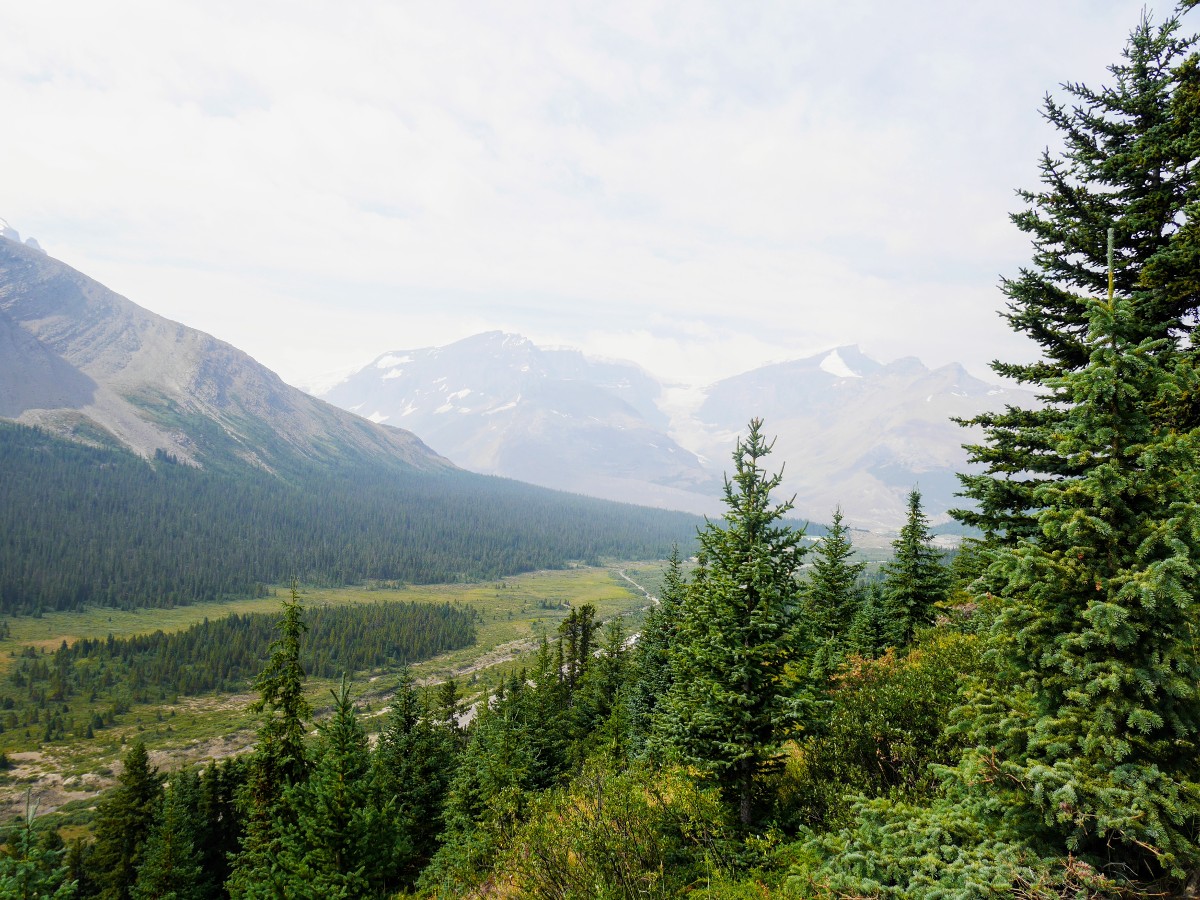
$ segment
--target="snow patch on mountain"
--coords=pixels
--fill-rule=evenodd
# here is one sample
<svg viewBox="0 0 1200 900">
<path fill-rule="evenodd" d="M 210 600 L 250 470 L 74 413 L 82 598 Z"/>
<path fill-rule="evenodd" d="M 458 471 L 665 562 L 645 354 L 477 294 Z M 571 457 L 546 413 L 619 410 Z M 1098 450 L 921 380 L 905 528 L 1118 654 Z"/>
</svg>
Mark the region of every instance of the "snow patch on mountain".
<svg viewBox="0 0 1200 900">
<path fill-rule="evenodd" d="M 850 368 L 842 358 L 837 349 L 833 349 L 821 362 L 819 368 L 825 372 L 839 378 L 862 378 L 862 375 Z"/>
</svg>

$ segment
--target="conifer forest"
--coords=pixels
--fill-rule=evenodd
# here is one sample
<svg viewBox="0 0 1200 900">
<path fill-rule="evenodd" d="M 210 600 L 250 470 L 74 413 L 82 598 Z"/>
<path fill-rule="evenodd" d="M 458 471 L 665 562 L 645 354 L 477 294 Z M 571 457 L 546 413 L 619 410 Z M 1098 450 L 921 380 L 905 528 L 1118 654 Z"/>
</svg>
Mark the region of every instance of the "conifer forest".
<svg viewBox="0 0 1200 900">
<path fill-rule="evenodd" d="M 18 898 L 592 898 L 1103 898 L 1200 896 L 1200 177 L 1200 53 L 1178 18 L 1144 15 L 1102 85 L 1068 84 L 1042 111 L 1055 134 L 1011 221 L 1031 242 L 1027 264 L 1002 278 L 1003 318 L 1038 351 L 1036 363 L 996 361 L 995 371 L 1036 391 L 1043 403 L 976 417 L 957 518 L 969 535 L 952 555 L 936 548 L 917 486 L 887 562 L 869 571 L 838 508 L 817 540 L 789 513 L 769 423 L 753 417 L 731 451 L 720 519 L 706 520 L 667 559 L 643 616 L 602 620 L 592 603 L 574 603 L 531 653 L 485 688 L 459 679 L 424 682 L 409 667 L 475 641 L 479 617 L 457 604 L 380 603 L 334 608 L 308 606 L 294 588 L 279 615 L 232 616 L 169 634 L 78 641 L 17 656 L 0 680 L 0 729 L 33 728 L 45 741 L 102 734 L 121 705 L 239 690 L 252 693 L 256 738 L 249 752 L 185 767 L 157 767 L 140 740 L 125 745 L 119 772 L 83 827 L 62 830 L 33 804 L 3 834 L 0 896 Z M 285 548 L 320 510 L 356 529 L 360 515 L 339 500 L 214 482 L 199 507 L 158 503 L 157 487 L 99 450 L 79 449 L 53 472 L 107 466 L 111 477 L 82 502 L 144 502 L 159 522 L 196 511 L 212 521 L 193 545 L 110 552 L 67 529 L 60 536 L 68 564 L 51 573 L 27 553 L 39 516 L 71 517 L 49 508 L 5 526 L 0 569 L 0 611 L 9 616 L 100 603 L 86 576 L 98 564 L 160 596 L 209 598 L 279 580 L 297 567 Z M 596 524 L 596 540 L 575 542 L 566 525 L 589 512 L 584 503 L 559 517 L 531 515 L 510 543 L 492 519 L 445 528 L 420 518 L 410 523 L 414 541 L 398 550 L 374 538 L 327 540 L 299 574 L 301 582 L 337 582 L 339 553 L 381 578 L 448 580 L 487 577 L 582 556 L 656 551 L 669 531 L 654 519 L 620 545 L 608 523 Z M 228 522 L 275 535 L 271 572 L 253 573 L 223 530 Z M 34 466 L 42 435 L 0 429 L 0 453 Z M 384 712 L 369 717 L 360 702 L 368 669 L 387 685 Z M 95 701 L 95 715 L 68 720 L 55 710 L 80 695 Z M 241 492 L 239 519 L 220 519 L 221 493 Z M 218 559 L 228 546 L 227 567 L 169 559 L 173 551 Z M 473 530 L 487 536 L 485 557 L 466 551 Z M 439 485 L 419 480 L 394 489 L 423 495 Z M 155 481 L 199 478 L 168 466 Z M 396 517 L 383 503 L 363 516 Z"/>
</svg>

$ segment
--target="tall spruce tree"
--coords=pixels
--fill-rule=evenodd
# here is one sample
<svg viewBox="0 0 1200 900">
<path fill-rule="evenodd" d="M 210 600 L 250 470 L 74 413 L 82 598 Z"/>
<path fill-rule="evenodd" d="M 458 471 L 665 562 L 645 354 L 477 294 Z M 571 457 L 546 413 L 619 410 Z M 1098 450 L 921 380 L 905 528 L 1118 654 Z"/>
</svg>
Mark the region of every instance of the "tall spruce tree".
<svg viewBox="0 0 1200 900">
<path fill-rule="evenodd" d="M 243 796 L 245 831 L 240 852 L 233 863 L 227 889 L 233 898 L 281 897 L 283 872 L 279 868 L 282 834 L 295 818 L 288 808 L 287 789 L 307 778 L 308 764 L 304 746 L 305 722 L 311 718 L 311 709 L 303 694 L 305 674 L 300 658 L 302 637 L 307 630 L 297 588 L 294 583 L 278 624 L 280 636 L 271 646 L 271 658 L 255 683 L 261 694 L 253 709 L 264 715 Z"/>
<path fill-rule="evenodd" d="M 1178 16 L 1157 27 L 1144 17 L 1131 34 L 1122 62 L 1110 67 L 1113 83 L 1097 91 L 1079 83 L 1066 84 L 1067 104 L 1046 97 L 1044 115 L 1061 137 L 1062 152 L 1045 151 L 1040 162 L 1041 189 L 1018 193 L 1028 207 L 1011 218 L 1034 242 L 1033 264 L 1001 283 L 1009 304 L 1005 317 L 1014 330 L 1027 334 L 1040 345 L 1042 359 L 1030 364 L 992 363 L 997 373 L 1034 386 L 1048 403 L 1042 407 L 983 414 L 963 423 L 982 427 L 985 441 L 968 447 L 972 461 L 983 465 L 983 472 L 961 476 L 964 496 L 976 502 L 974 508 L 954 511 L 959 521 L 981 528 L 993 542 L 1036 536 L 1040 487 L 1062 477 L 1080 476 L 1081 460 L 1053 452 L 1053 439 L 1070 401 L 1057 378 L 1088 365 L 1087 316 L 1076 295 L 1102 296 L 1107 288 L 1106 233 L 1114 228 L 1116 251 L 1112 273 L 1117 295 L 1127 298 L 1130 326 L 1139 338 L 1167 338 L 1191 331 L 1200 298 L 1200 280 L 1196 276 L 1196 181 L 1200 120 L 1189 103 L 1177 102 L 1176 93 L 1195 98 L 1196 65 L 1189 57 L 1196 38 L 1181 36 Z M 1200 404 L 1192 403 L 1159 412 L 1189 428 L 1200 422 Z"/>
<path fill-rule="evenodd" d="M 865 562 L 851 562 L 854 551 L 840 507 L 834 510 L 828 533 L 821 539 L 814 552 L 814 559 L 802 592 L 810 657 L 810 674 L 820 681 L 836 670 L 850 650 L 850 630 L 863 600 L 863 593 L 859 580 L 866 566 Z"/>
<path fill-rule="evenodd" d="M 116 785 L 97 806 L 95 830 L 96 839 L 91 861 L 98 873 L 101 900 L 129 900 L 162 799 L 164 777 L 152 767 L 144 744 L 138 739 L 122 759 L 123 768 Z"/>
<path fill-rule="evenodd" d="M 915 627 L 932 623 L 936 604 L 946 599 L 949 591 L 949 574 L 942 562 L 942 554 L 932 545 L 932 535 L 922 508 L 920 491 L 915 488 L 908 495 L 908 515 L 899 535 L 892 545 L 894 558 L 882 567 L 885 578 L 883 593 L 883 613 L 887 641 L 894 646 L 901 647 L 912 641 Z"/>
<path fill-rule="evenodd" d="M 1168 869 L 1178 875 L 1200 863 L 1196 823 L 1200 818 L 1200 665 L 1195 643 L 1200 618 L 1200 431 L 1181 432 L 1156 416 L 1159 409 L 1200 388 L 1196 369 L 1166 340 L 1144 340 L 1133 302 L 1090 301 L 1089 366 L 1054 383 L 1073 403 L 1052 443 L 1055 452 L 1078 463 L 1084 474 L 1041 487 L 1038 540 L 1022 542 L 992 563 L 992 580 L 1001 584 L 1002 607 L 992 632 L 992 644 L 1004 666 L 1005 684 L 977 704 L 975 732 L 997 761 L 996 789 L 1010 796 L 1013 815 L 1032 810 L 1042 840 L 1056 841 L 1060 852 L 1075 852 L 1150 878 Z"/>
<path fill-rule="evenodd" d="M 382 810 L 376 803 L 370 776 L 371 763 L 368 739 L 355 713 L 348 680 L 344 676 L 339 689 L 330 691 L 335 704 L 332 718 L 321 724 L 313 755 L 314 762 L 307 778 L 287 788 L 289 819 L 283 822 L 280 861 L 285 896 L 291 898 L 360 898 L 384 896 L 384 875 L 388 855 L 398 847 L 397 824 L 390 801 Z"/>
<path fill-rule="evenodd" d="M 788 666 L 796 657 L 798 600 L 797 574 L 803 554 L 803 529 L 795 529 L 779 521 L 792 507 L 791 502 L 774 504 L 770 494 L 781 483 L 782 473 L 769 476 L 761 464 L 771 450 L 758 419 L 752 419 L 745 439 L 736 442 L 733 479 L 726 478 L 724 528 L 711 522 L 699 532 L 699 564 L 684 595 L 672 657 L 673 683 L 667 701 L 673 753 L 710 774 L 737 810 L 742 825 L 751 825 L 759 777 L 779 765 L 781 746 L 797 727 L 797 700 L 788 679 Z"/>
<path fill-rule="evenodd" d="M 406 667 L 401 671 L 396 692 L 372 759 L 374 786 L 381 810 L 391 806 L 393 827 L 388 836 L 395 844 L 388 852 L 384 868 L 388 887 L 410 885 L 437 848 L 436 838 L 441 829 L 443 807 L 458 748 L 457 726 L 437 721 L 417 690 L 411 671 Z"/>
</svg>

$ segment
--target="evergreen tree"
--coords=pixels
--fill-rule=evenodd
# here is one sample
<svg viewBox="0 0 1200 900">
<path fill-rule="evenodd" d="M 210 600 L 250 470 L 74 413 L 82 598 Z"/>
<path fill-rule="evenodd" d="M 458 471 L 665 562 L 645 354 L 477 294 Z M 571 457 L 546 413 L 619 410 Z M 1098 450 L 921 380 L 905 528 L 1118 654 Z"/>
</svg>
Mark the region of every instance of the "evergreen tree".
<svg viewBox="0 0 1200 900">
<path fill-rule="evenodd" d="M 870 658 L 879 656 L 889 645 L 889 631 L 882 583 L 873 581 L 865 587 L 861 596 L 861 602 L 853 617 L 847 639 L 847 652 Z"/>
<path fill-rule="evenodd" d="M 1155 28 L 1145 17 L 1131 35 L 1122 62 L 1110 67 L 1114 84 L 1097 91 L 1080 84 L 1065 84 L 1071 104 L 1045 100 L 1045 116 L 1062 138 L 1062 155 L 1045 151 L 1040 162 L 1042 190 L 1018 192 L 1028 208 L 1012 217 L 1015 224 L 1032 238 L 1035 249 L 1033 265 L 1001 283 L 1009 302 L 1006 318 L 1013 329 L 1027 334 L 1041 346 L 1042 359 L 1030 364 L 993 363 L 997 373 L 1035 386 L 1049 403 L 1036 411 L 1011 407 L 1001 413 L 985 413 L 965 423 L 983 427 L 985 442 L 968 447 L 972 460 L 985 466 L 982 473 L 961 476 L 965 496 L 975 501 L 976 509 L 954 511 L 960 521 L 981 528 L 992 541 L 1036 537 L 1040 487 L 1062 477 L 1079 476 L 1082 461 L 1053 452 L 1053 437 L 1062 422 L 1067 398 L 1057 378 L 1088 365 L 1087 315 L 1075 292 L 1101 297 L 1108 288 L 1107 229 L 1114 228 L 1116 251 L 1111 272 L 1116 293 L 1128 299 L 1129 322 L 1137 340 L 1165 338 L 1192 330 L 1200 295 L 1200 280 L 1195 275 L 1198 260 L 1196 166 L 1200 151 L 1195 103 L 1196 63 L 1187 58 L 1196 39 L 1180 37 L 1178 16 Z M 1200 422 L 1200 404 L 1192 402 L 1159 413 L 1189 428 Z"/>
<path fill-rule="evenodd" d="M 20 823 L 9 835 L 5 849 L 0 851 L 0 896 L 12 900 L 68 900 L 75 896 L 75 881 L 68 879 L 68 868 L 63 861 L 65 850 L 46 848 L 35 831 L 36 804 L 32 804 L 27 791 L 25 814 Z"/>
<path fill-rule="evenodd" d="M 835 671 L 850 650 L 850 631 L 857 613 L 862 604 L 862 591 L 859 581 L 866 562 L 849 562 L 854 552 L 840 507 L 834 510 L 830 527 L 815 549 L 813 562 L 802 592 L 806 625 L 811 646 L 810 673 L 819 681 Z"/>
<path fill-rule="evenodd" d="M 539 767 L 530 731 L 532 727 L 522 709 L 524 689 L 517 681 L 490 704 L 482 704 L 477 718 L 472 724 L 469 741 L 459 759 L 449 788 L 444 811 L 445 828 L 440 846 L 429 866 L 421 874 L 419 886 L 434 896 L 447 898 L 464 896 L 490 870 L 505 839 L 512 834 L 525 815 L 534 791 L 548 786 L 537 779 Z"/>
<path fill-rule="evenodd" d="M 797 726 L 797 701 L 788 682 L 788 666 L 796 656 L 797 574 L 803 552 L 802 532 L 780 522 L 792 503 L 773 504 L 770 494 L 780 483 L 782 474 L 768 475 L 760 465 L 772 448 L 763 438 L 761 420 L 753 419 L 746 440 L 739 440 L 733 455 L 735 474 L 725 480 L 725 527 L 710 523 L 699 532 L 700 563 L 684 596 L 672 661 L 674 682 L 667 698 L 673 753 L 710 774 L 736 808 L 743 826 L 752 824 L 756 786 L 761 775 L 778 765 L 781 745 Z"/>
<path fill-rule="evenodd" d="M 1000 606 L 987 636 L 989 680 L 973 685 L 955 730 L 974 744 L 955 769 L 942 769 L 943 794 L 926 808 L 883 799 L 857 804 L 854 828 L 821 841 L 828 858 L 823 876 L 832 892 L 894 897 L 1003 895 L 1020 883 L 1030 896 L 1143 896 L 1142 883 L 1169 873 L 1179 878 L 1200 863 L 1195 822 L 1200 821 L 1200 661 L 1194 652 L 1200 593 L 1200 431 L 1181 432 L 1159 418 L 1158 411 L 1200 387 L 1200 373 L 1169 341 L 1144 339 L 1130 304 L 1118 299 L 1090 302 L 1089 366 L 1056 380 L 1055 387 L 1073 402 L 1050 445 L 1079 464 L 1083 473 L 1039 488 L 1038 536 L 994 554 L 986 580 L 999 588 L 988 604 Z"/>
<path fill-rule="evenodd" d="M 628 719 L 622 695 L 628 681 L 629 659 L 623 623 L 619 616 L 605 622 L 604 636 L 600 649 L 581 681 L 570 710 L 571 749 L 569 763 L 573 771 L 581 771 L 587 758 L 600 751 L 612 759 L 625 759 L 628 751 Z"/>
<path fill-rule="evenodd" d="M 436 850 L 436 838 L 441 829 L 445 797 L 459 747 L 457 728 L 435 720 L 418 693 L 410 670 L 406 666 L 401 672 L 389 714 L 372 759 L 373 779 L 379 808 L 393 810 L 391 835 L 394 843 L 386 854 L 385 871 L 389 886 L 410 885 Z"/>
<path fill-rule="evenodd" d="M 1165 340 L 1146 340 L 1133 303 L 1119 299 L 1090 302 L 1089 366 L 1054 383 L 1073 404 L 1053 442 L 1054 452 L 1077 463 L 1084 474 L 1040 487 L 1039 539 L 1022 543 L 993 562 L 991 579 L 1001 585 L 1002 607 L 991 636 L 1006 679 L 976 705 L 975 729 L 979 743 L 992 748 L 998 771 L 994 787 L 1010 796 L 1012 815 L 1031 814 L 1039 837 L 1069 851 L 1128 866 L 1131 872 L 1152 876 L 1167 868 L 1177 874 L 1200 863 L 1194 823 L 1200 819 L 1200 663 L 1194 649 L 1200 614 L 1200 506 L 1196 501 L 1200 467 L 1200 431 L 1179 432 L 1155 413 L 1200 386 L 1195 368 Z"/>
<path fill-rule="evenodd" d="M 201 855 L 197 845 L 197 830 L 199 823 L 195 817 L 200 795 L 199 778 L 193 773 L 184 772 L 175 777 L 165 794 L 157 821 L 148 839 L 131 893 L 134 900 L 202 900 L 206 897 Z"/>
<path fill-rule="evenodd" d="M 271 658 L 256 682 L 261 696 L 252 709 L 266 715 L 260 730 L 243 799 L 246 828 L 241 851 L 234 860 L 227 888 L 234 898 L 276 897 L 281 892 L 279 862 L 282 832 L 292 823 L 293 816 L 288 806 L 287 789 L 307 778 L 308 766 L 304 746 L 305 723 L 311 716 L 311 709 L 303 693 L 305 674 L 301 661 L 301 641 L 306 629 L 298 589 L 293 582 L 289 600 L 284 603 L 283 616 L 278 625 L 280 636 L 272 645 Z"/>
<path fill-rule="evenodd" d="M 655 720 L 664 715 L 663 700 L 669 693 L 673 679 L 671 664 L 671 649 L 686 586 L 677 544 L 673 549 L 664 572 L 657 602 L 652 604 L 646 614 L 641 632 L 633 648 L 628 702 L 630 722 L 630 750 L 633 757 L 649 756 L 661 762 L 662 748 L 654 739 L 654 735 L 670 733 L 672 728 Z"/>
<path fill-rule="evenodd" d="M 908 517 L 893 545 L 893 559 L 882 567 L 885 577 L 883 600 L 886 635 L 890 644 L 899 647 L 911 642 L 915 627 L 932 623 L 936 604 L 946 599 L 949 591 L 949 574 L 941 561 L 941 553 L 932 546 L 932 537 L 921 504 L 921 495 L 915 487 L 908 495 Z"/>
<path fill-rule="evenodd" d="M 383 896 L 383 876 L 387 854 L 398 847 L 391 807 L 382 810 L 373 802 L 368 741 L 354 710 L 348 680 L 343 678 L 339 691 L 331 691 L 334 701 L 334 714 L 328 722 L 322 723 L 314 752 L 315 762 L 308 777 L 288 788 L 288 809 L 295 817 L 282 823 L 283 837 L 280 865 L 286 873 L 283 878 L 284 895 L 290 898 L 358 898 Z"/>
<path fill-rule="evenodd" d="M 199 794 L 194 815 L 196 822 L 196 845 L 200 855 L 202 873 L 200 883 L 202 897 L 225 897 L 224 885 L 230 874 L 230 862 L 237 854 L 243 835 L 243 823 L 238 800 L 247 782 L 248 768 L 246 758 L 232 758 L 221 762 L 215 762 L 199 773 Z"/>
<path fill-rule="evenodd" d="M 151 767 L 145 745 L 138 739 L 122 759 L 123 768 L 116 785 L 97 806 L 94 851 L 91 856 L 91 864 L 96 868 L 101 900 L 129 900 L 162 799 L 164 777 Z"/>
</svg>

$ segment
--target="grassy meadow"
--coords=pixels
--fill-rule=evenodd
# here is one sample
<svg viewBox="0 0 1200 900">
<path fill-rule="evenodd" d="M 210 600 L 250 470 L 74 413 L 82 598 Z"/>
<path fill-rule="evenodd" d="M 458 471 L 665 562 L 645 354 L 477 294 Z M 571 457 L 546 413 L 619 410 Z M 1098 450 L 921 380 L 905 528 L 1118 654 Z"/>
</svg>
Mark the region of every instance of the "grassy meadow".
<svg viewBox="0 0 1200 900">
<path fill-rule="evenodd" d="M 637 585 L 656 591 L 662 564 L 637 563 L 535 572 L 482 583 L 388 587 L 300 588 L 304 606 L 365 604 L 386 601 L 449 603 L 471 607 L 477 614 L 476 644 L 413 666 L 417 678 L 430 685 L 455 676 L 468 700 L 511 670 L 529 663 L 543 634 L 553 640 L 557 627 L 573 607 L 593 603 L 600 621 L 622 616 L 634 630 L 648 599 Z M 12 768 L 0 773 L 0 822 L 20 812 L 28 789 L 44 811 L 57 809 L 85 820 L 94 794 L 111 783 L 122 752 L 138 736 L 145 742 L 154 764 L 165 770 L 242 752 L 252 745 L 258 720 L 246 708 L 255 697 L 249 685 L 243 693 L 179 697 L 168 703 L 136 705 L 91 739 L 75 738 L 43 742 L 39 726 L 10 728 L 0 733 L 0 751 L 8 757 Z M 176 631 L 236 613 L 278 612 L 289 588 L 275 585 L 269 597 L 163 609 L 130 610 L 100 609 L 8 618 L 9 636 L 0 641 L 0 680 L 18 655 L 30 645 L 49 654 L 65 641 Z M 396 683 L 390 671 L 351 672 L 367 727 L 383 712 Z M 310 678 L 309 695 L 318 716 L 329 703 L 330 681 Z M 85 698 L 73 697 L 64 706 L 72 717 L 88 717 L 94 710 Z"/>
</svg>

